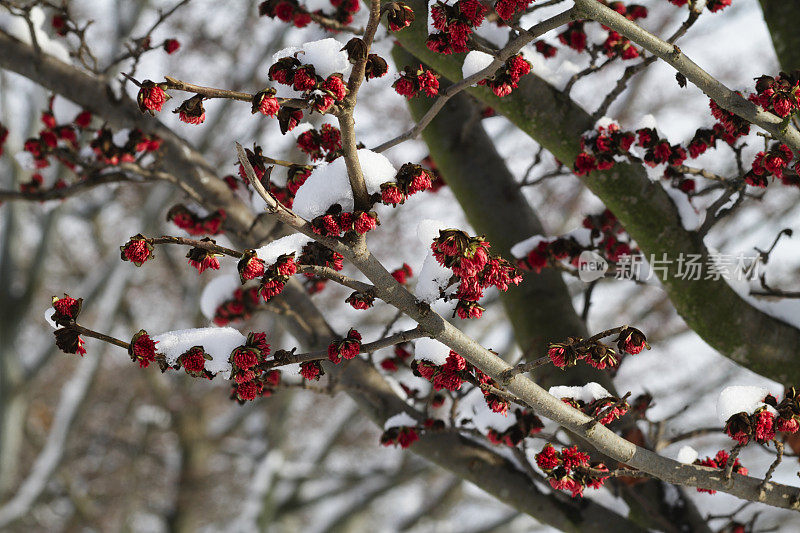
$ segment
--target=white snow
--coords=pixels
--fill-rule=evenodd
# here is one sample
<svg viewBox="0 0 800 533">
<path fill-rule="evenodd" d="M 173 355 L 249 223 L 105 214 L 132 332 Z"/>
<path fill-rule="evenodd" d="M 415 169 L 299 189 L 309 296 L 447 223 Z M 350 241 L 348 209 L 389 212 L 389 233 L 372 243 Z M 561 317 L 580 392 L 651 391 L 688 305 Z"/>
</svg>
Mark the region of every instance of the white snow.
<svg viewBox="0 0 800 533">
<path fill-rule="evenodd" d="M 401 412 L 387 419 L 384 425 L 385 430 L 390 428 L 399 427 L 414 427 L 418 424 L 415 419 L 405 412 Z"/>
<path fill-rule="evenodd" d="M 71 62 L 68 50 L 62 43 L 62 39 L 58 37 L 52 39 L 41 29 L 45 23 L 47 18 L 45 13 L 40 7 L 36 6 L 30 10 L 30 17 L 34 30 L 36 40 L 42 52 L 53 56 L 63 62 L 67 63 Z M 32 44 L 30 28 L 22 17 L 12 16 L 5 25 L 5 28 L 8 33 L 26 44 Z"/>
<path fill-rule="evenodd" d="M 458 405 L 458 409 L 457 420 L 470 419 L 476 428 L 485 434 L 490 428 L 502 432 L 517 423 L 517 417 L 512 413 L 505 413 L 507 414 L 493 412 L 487 405 L 482 391 L 478 388 L 473 388 L 469 393 L 462 398 Z"/>
<path fill-rule="evenodd" d="M 657 122 L 655 117 L 651 114 L 647 114 L 642 116 L 637 129 L 648 128 L 657 129 Z"/>
<path fill-rule="evenodd" d="M 34 156 L 30 152 L 24 151 L 20 151 L 14 154 L 14 158 L 21 168 L 24 170 L 35 172 L 37 169 Z"/>
<path fill-rule="evenodd" d="M 678 452 L 676 459 L 679 462 L 685 464 L 692 464 L 697 459 L 699 454 L 695 449 L 690 446 L 683 446 Z"/>
<path fill-rule="evenodd" d="M 447 224 L 439 220 L 433 219 L 424 219 L 419 222 L 417 229 L 417 236 L 421 243 L 429 247 L 434 239 L 439 237 L 439 231 L 451 228 Z"/>
<path fill-rule="evenodd" d="M 511 249 L 511 254 L 517 258 L 521 258 L 525 257 L 533 250 L 539 246 L 542 241 L 548 241 L 549 239 L 542 235 L 535 235 L 513 245 Z"/>
<path fill-rule="evenodd" d="M 241 282 L 238 275 L 230 274 L 225 274 L 213 278 L 204 288 L 201 294 L 200 301 L 200 308 L 203 315 L 210 320 L 214 318 L 217 308 L 224 302 L 232 298 L 234 291 L 241 286 Z"/>
<path fill-rule="evenodd" d="M 698 229 L 702 223 L 701 216 L 691 203 L 685 193 L 668 185 L 662 185 L 664 189 L 673 201 L 677 208 L 684 228 L 688 231 L 694 231 Z M 658 168 L 662 168 L 660 164 Z"/>
<path fill-rule="evenodd" d="M 229 360 L 231 352 L 237 347 L 245 344 L 247 338 L 234 328 L 224 327 L 222 328 L 203 328 L 180 330 L 168 332 L 152 337 L 153 341 L 157 342 L 157 352 L 163 354 L 170 365 L 175 364 L 179 356 L 195 346 L 202 346 L 204 351 L 213 358 L 205 362 L 205 368 L 213 374 L 220 373 L 226 380 L 229 376 L 231 368 Z"/>
<path fill-rule="evenodd" d="M 300 233 L 296 233 L 291 235 L 277 239 L 260 248 L 256 249 L 256 253 L 257 257 L 264 261 L 267 266 L 275 264 L 280 256 L 294 252 L 298 257 L 304 246 L 313 240 L 309 237 Z"/>
<path fill-rule="evenodd" d="M 583 386 L 554 386 L 549 389 L 550 394 L 558 398 L 571 398 L 582 401 L 585 403 L 590 403 L 598 399 L 610 397 L 612 396 L 608 391 L 596 382 L 590 382 Z"/>
<path fill-rule="evenodd" d="M 729 386 L 722 390 L 718 398 L 717 407 L 717 413 L 719 421 L 724 424 L 732 416 L 741 412 L 751 413 L 761 406 L 765 405 L 762 400 L 769 392 L 768 388 L 755 386 Z"/>
<path fill-rule="evenodd" d="M 299 47 L 290 47 L 273 54 L 273 61 L 277 63 L 279 59 L 296 55 L 300 63 L 313 65 L 316 74 L 324 78 L 335 73 L 339 73 L 345 76 L 349 75 L 351 68 L 347 53 L 341 50 L 344 45 L 332 37 L 306 43 Z"/>
<path fill-rule="evenodd" d="M 305 122 L 298 124 L 295 128 L 291 130 L 290 134 L 296 139 L 301 135 L 307 131 L 314 129 L 314 125 L 309 122 Z"/>
<path fill-rule="evenodd" d="M 321 11 L 327 14 L 332 14 L 335 12 L 336 8 L 331 4 L 330 0 L 304 0 L 303 3 L 308 11 L 312 13 L 317 11 Z"/>
<path fill-rule="evenodd" d="M 464 78 L 466 78 L 481 71 L 490 66 L 490 64 L 496 59 L 491 55 L 477 50 L 473 50 L 468 53 L 465 58 L 462 67 L 462 73 Z"/>
<path fill-rule="evenodd" d="M 59 327 L 52 318 L 55 313 L 55 309 L 53 307 L 49 307 L 44 313 L 44 317 L 47 323 L 54 329 L 59 329 L 60 325 Z"/>
<path fill-rule="evenodd" d="M 300 187 L 295 197 L 293 209 L 298 215 L 309 220 L 325 213 L 331 205 L 339 203 L 345 211 L 353 211 L 354 203 L 344 158 L 339 158 L 331 163 L 319 166 L 313 170 L 306 182 Z M 367 149 L 360 149 L 357 153 L 363 173 L 365 183 L 369 194 L 380 192 L 380 184 L 394 180 L 397 171 L 388 159 L 382 155 Z"/>
<path fill-rule="evenodd" d="M 444 365 L 451 349 L 442 343 L 434 339 L 425 337 L 415 341 L 415 353 L 414 358 L 417 360 L 426 360 L 438 365 Z"/>
<path fill-rule="evenodd" d="M 453 274 L 449 269 L 438 263 L 430 251 L 427 255 L 419 272 L 415 289 L 415 295 L 422 301 L 430 304 L 440 297 L 440 289 L 447 287 L 449 281 Z"/>
<path fill-rule="evenodd" d="M 610 125 L 615 123 L 615 122 L 612 118 L 605 116 L 604 116 L 597 120 L 597 121 L 595 125 L 595 129 L 604 128 L 608 128 Z"/>
</svg>

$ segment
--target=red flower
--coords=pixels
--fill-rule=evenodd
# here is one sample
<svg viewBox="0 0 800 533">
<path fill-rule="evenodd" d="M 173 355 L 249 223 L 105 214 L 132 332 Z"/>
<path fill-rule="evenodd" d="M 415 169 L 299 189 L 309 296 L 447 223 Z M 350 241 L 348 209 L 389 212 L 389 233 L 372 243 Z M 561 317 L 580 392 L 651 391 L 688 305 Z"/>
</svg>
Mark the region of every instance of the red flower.
<svg viewBox="0 0 800 533">
<path fill-rule="evenodd" d="M 131 261 L 138 267 L 148 260 L 153 257 L 152 246 L 143 235 L 139 234 L 131 238 L 125 245 L 120 247 L 121 253 L 121 259 L 125 261 Z"/>
<path fill-rule="evenodd" d="M 141 85 L 139 92 L 137 96 L 137 101 L 142 112 L 150 111 L 152 115 L 152 111 L 161 111 L 163 105 L 170 97 L 161 87 L 149 80 L 145 80 Z"/>
<path fill-rule="evenodd" d="M 243 349 L 239 348 L 234 351 L 233 358 L 233 363 L 240 369 L 246 370 L 251 368 L 259 363 L 257 354 L 252 349 Z"/>
<path fill-rule="evenodd" d="M 586 175 L 597 168 L 597 164 L 595 158 L 591 155 L 585 152 L 581 152 L 577 157 L 575 161 L 574 171 L 576 175 L 581 176 Z"/>
<path fill-rule="evenodd" d="M 321 365 L 318 361 L 311 361 L 309 362 L 301 363 L 300 368 L 300 375 L 304 378 L 308 380 L 319 380 L 319 376 L 323 375 L 323 371 Z"/>
<path fill-rule="evenodd" d="M 408 278 L 412 276 L 413 272 L 411 268 L 408 264 L 404 263 L 402 267 L 397 269 L 392 272 L 392 275 L 399 284 L 405 284 Z"/>
<path fill-rule="evenodd" d="M 756 416 L 755 439 L 760 442 L 767 442 L 771 440 L 775 437 L 774 418 L 773 414 L 765 409 Z"/>
<path fill-rule="evenodd" d="M 377 217 L 365 212 L 361 212 L 358 216 L 354 224 L 355 231 L 359 234 L 364 234 L 371 230 L 375 228 L 377 224 Z"/>
<path fill-rule="evenodd" d="M 52 301 L 52 305 L 55 310 L 54 319 L 61 318 L 69 320 L 70 319 L 75 320 L 80 312 L 82 303 L 82 299 L 75 299 L 65 294 L 63 298 L 53 297 Z"/>
<path fill-rule="evenodd" d="M 543 471 L 548 472 L 556 468 L 560 464 L 560 460 L 558 452 L 552 445 L 548 443 L 544 447 L 541 452 L 540 452 L 535 455 L 535 459 L 538 467 Z"/>
<path fill-rule="evenodd" d="M 181 364 L 187 373 L 196 377 L 200 375 L 204 372 L 205 358 L 205 353 L 202 347 L 193 347 L 178 358 L 179 363 Z"/>
<path fill-rule="evenodd" d="M 325 90 L 330 91 L 336 100 L 339 101 L 343 100 L 347 94 L 347 88 L 340 76 L 336 75 L 331 75 L 324 81 L 322 88 Z"/>
<path fill-rule="evenodd" d="M 416 429 L 412 427 L 401 427 L 397 437 L 397 441 L 400 445 L 404 449 L 408 448 L 415 442 L 419 439 Z"/>
<path fill-rule="evenodd" d="M 295 90 L 302 91 L 313 89 L 316 85 L 317 81 L 314 72 L 314 67 L 310 66 L 306 66 L 299 68 L 295 71 L 294 76 L 293 86 Z"/>
<path fill-rule="evenodd" d="M 168 39 L 164 41 L 163 47 L 167 54 L 172 54 L 180 48 L 180 44 L 178 40 L 174 39 Z"/>
<path fill-rule="evenodd" d="M 201 275 L 206 269 L 218 270 L 220 266 L 218 259 L 212 255 L 207 255 L 199 261 L 190 258 L 188 262 L 190 265 L 197 269 Z"/>
<path fill-rule="evenodd" d="M 285 282 L 278 280 L 272 279 L 268 279 L 263 282 L 259 290 L 261 296 L 265 302 L 268 302 L 270 299 L 279 294 L 284 290 Z"/>
<path fill-rule="evenodd" d="M 265 96 L 261 101 L 259 105 L 258 110 L 263 114 L 267 116 L 272 117 L 276 115 L 280 107 L 278 102 L 276 98 L 269 96 Z"/>
<path fill-rule="evenodd" d="M 156 352 L 155 347 L 156 342 L 151 339 L 145 330 L 140 330 L 133 338 L 130 344 L 129 351 L 132 360 L 139 363 L 140 368 L 147 368 L 151 362 L 155 361 Z"/>
<path fill-rule="evenodd" d="M 399 94 L 408 98 L 413 97 L 416 93 L 416 89 L 414 83 L 409 79 L 404 77 L 400 77 L 393 85 L 395 91 Z"/>
<path fill-rule="evenodd" d="M 253 255 L 248 256 L 250 257 L 246 257 L 239 263 L 238 268 L 240 276 L 243 280 L 251 280 L 262 276 L 265 271 L 264 261 Z"/>
</svg>

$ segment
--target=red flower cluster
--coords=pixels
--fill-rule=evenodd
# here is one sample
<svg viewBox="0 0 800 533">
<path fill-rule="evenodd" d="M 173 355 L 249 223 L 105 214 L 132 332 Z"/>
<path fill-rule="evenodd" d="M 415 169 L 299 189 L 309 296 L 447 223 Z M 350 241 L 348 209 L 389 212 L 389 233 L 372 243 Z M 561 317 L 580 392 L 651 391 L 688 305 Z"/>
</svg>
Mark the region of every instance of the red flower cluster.
<svg viewBox="0 0 800 533">
<path fill-rule="evenodd" d="M 478 81 L 478 85 L 482 85 L 486 86 L 493 91 L 496 96 L 503 97 L 508 95 L 516 88 L 521 77 L 529 73 L 531 69 L 531 64 L 523 58 L 520 53 L 508 59 L 502 67 L 490 78 Z"/>
<path fill-rule="evenodd" d="M 767 176 L 770 175 L 777 178 L 784 178 L 784 170 L 790 163 L 794 156 L 792 150 L 785 144 L 774 143 L 768 152 L 761 151 L 757 154 L 752 164 L 752 168 L 744 177 L 745 181 L 752 186 L 763 187 L 767 187 Z M 795 166 L 795 170 L 800 170 L 800 162 Z"/>
<path fill-rule="evenodd" d="M 505 21 L 508 21 L 515 13 L 525 11 L 534 0 L 498 0 L 495 4 L 495 10 L 500 18 Z"/>
<path fill-rule="evenodd" d="M 259 306 L 261 299 L 258 293 L 258 288 L 253 287 L 248 289 L 236 289 L 233 294 L 231 299 L 225 301 L 216 309 L 213 321 L 217 326 L 224 326 L 234 321 L 247 320 L 251 316 L 255 309 Z"/>
<path fill-rule="evenodd" d="M 617 124 L 612 123 L 607 126 L 598 126 L 597 131 L 581 137 L 581 153 L 577 156 L 574 167 L 575 174 L 579 176 L 585 175 L 594 170 L 606 170 L 612 168 L 616 163 L 614 157 L 618 156 L 629 157 L 629 151 L 635 140 L 635 133 L 622 131 Z"/>
<path fill-rule="evenodd" d="M 468 52 L 467 41 L 473 30 L 481 25 L 486 13 L 486 7 L 477 0 L 459 0 L 453 6 L 438 2 L 430 8 L 433 25 L 439 32 L 430 34 L 426 41 L 426 45 L 431 51 L 444 54 Z"/>
<path fill-rule="evenodd" d="M 504 444 L 511 447 L 518 445 L 525 438 L 533 436 L 541 432 L 544 426 L 540 418 L 530 411 L 517 409 L 515 411 L 517 422 L 513 425 L 501 432 L 494 429 L 490 429 L 487 434 L 487 438 L 494 444 Z"/>
<path fill-rule="evenodd" d="M 211 356 L 205 352 L 202 346 L 195 346 L 179 356 L 177 362 L 177 368 L 183 367 L 186 373 L 194 377 L 204 377 L 210 379 L 214 376 L 205 370 L 205 361 L 211 360 Z"/>
<path fill-rule="evenodd" d="M 616 1 L 606 4 L 608 7 L 616 11 L 630 20 L 633 21 L 648 17 L 648 11 L 646 7 L 636 4 L 627 5 L 620 1 Z M 597 0 L 605 4 L 605 0 Z"/>
<path fill-rule="evenodd" d="M 76 320 L 81 310 L 83 300 L 73 298 L 65 294 L 63 298 L 53 297 L 52 300 L 52 306 L 55 311 L 51 319 L 58 325 L 64 325 Z"/>
<path fill-rule="evenodd" d="M 278 112 L 280 108 L 279 102 L 275 97 L 276 92 L 275 89 L 268 88 L 253 95 L 251 113 L 254 114 L 259 112 L 270 117 L 274 117 Z"/>
<path fill-rule="evenodd" d="M 613 214 L 607 209 L 599 215 L 588 215 L 583 222 L 584 227 L 592 230 L 591 237 L 592 244 L 588 246 L 582 245 L 572 235 L 557 237 L 551 240 L 543 239 L 522 258 L 518 259 L 517 263 L 520 268 L 537 272 L 556 261 L 563 261 L 577 267 L 580 255 L 583 251 L 591 250 L 602 255 L 610 261 L 616 263 L 624 256 L 638 254 L 640 249 L 634 246 L 624 229 Z"/>
<path fill-rule="evenodd" d="M 451 269 L 458 278 L 460 283 L 456 295 L 458 299 L 455 312 L 463 319 L 481 317 L 483 309 L 477 302 L 482 297 L 484 289 L 493 286 L 505 293 L 511 284 L 517 285 L 522 281 L 522 277 L 514 266 L 500 256 L 492 256 L 487 252 L 491 245 L 482 237 L 471 237 L 458 229 L 440 230 L 439 236 L 435 238 L 431 246 L 435 259 L 444 266 Z"/>
<path fill-rule="evenodd" d="M 536 51 L 548 59 L 556 56 L 558 49 L 555 47 L 541 40 L 534 43 Z"/>
<path fill-rule="evenodd" d="M 567 448 L 557 451 L 549 442 L 535 457 L 537 465 L 547 476 L 552 488 L 559 490 L 569 490 L 573 498 L 583 496 L 583 492 L 586 487 L 598 489 L 603 485 L 606 478 L 601 475 L 596 477 L 587 473 L 586 469 L 590 468 L 596 470 L 609 471 L 602 463 L 591 464 L 589 455 L 578 451 L 577 446 Z"/>
<path fill-rule="evenodd" d="M 261 366 L 265 361 L 270 352 L 270 346 L 266 341 L 266 333 L 260 333 L 250 332 L 245 345 L 235 348 L 230 355 L 230 360 L 232 367 L 231 376 L 234 382 L 232 396 L 240 402 L 250 401 L 263 394 L 265 390 L 273 389 L 280 383 L 280 371 L 268 371 Z"/>
<path fill-rule="evenodd" d="M 714 458 L 707 457 L 703 460 L 697 460 L 693 463 L 700 466 L 703 466 L 725 470 L 730 457 L 729 453 L 724 450 L 719 450 Z M 748 474 L 748 469 L 742 465 L 737 457 L 733 464 L 732 472 L 747 476 Z M 715 490 L 697 488 L 697 492 L 703 493 L 716 494 Z"/>
<path fill-rule="evenodd" d="M 598 341 L 587 342 L 580 338 L 570 337 L 565 342 L 549 344 L 548 356 L 556 367 L 563 368 L 574 366 L 577 362 L 582 360 L 589 365 L 602 370 L 608 367 L 615 368 L 619 363 L 619 357 L 614 350 Z M 617 347 L 619 351 L 635 355 L 639 353 L 645 348 L 650 348 L 643 333 L 638 329 L 627 326 L 621 331 L 617 340 Z"/>
<path fill-rule="evenodd" d="M 130 238 L 130 239 L 126 244 L 120 247 L 122 260 L 132 262 L 138 267 L 148 260 L 153 258 L 153 246 L 142 234 L 138 234 Z"/>
<path fill-rule="evenodd" d="M 332 363 L 337 364 L 341 362 L 342 358 L 349 360 L 354 358 L 360 353 L 362 336 L 357 330 L 351 328 L 345 338 L 331 343 L 328 348 L 328 358 Z"/>
<path fill-rule="evenodd" d="M 381 184 L 381 201 L 386 205 L 390 205 L 394 206 L 404 203 L 407 198 L 419 192 L 431 189 L 433 180 L 431 172 L 419 165 L 410 163 L 405 163 L 401 167 L 395 177 L 395 181 Z"/>
<path fill-rule="evenodd" d="M 396 269 L 391 273 L 394 278 L 397 282 L 401 284 L 405 284 L 409 278 L 413 276 L 413 272 L 411 267 L 407 264 L 403 263 L 402 267 Z"/>
<path fill-rule="evenodd" d="M 186 100 L 177 108 L 172 112 L 178 114 L 181 121 L 189 124 L 198 125 L 205 121 L 205 113 L 202 101 L 204 100 L 203 96 L 198 94 Z"/>
<path fill-rule="evenodd" d="M 437 95 L 439 90 L 439 85 L 438 76 L 431 71 L 425 69 L 420 65 L 416 71 L 412 71 L 409 66 L 400 74 L 400 78 L 394 82 L 393 87 L 397 93 L 408 98 L 412 98 L 423 92 L 430 97 Z"/>
<path fill-rule="evenodd" d="M 732 0 L 707 0 L 706 4 L 706 8 L 710 10 L 711 12 L 715 13 L 731 5 Z"/>
<path fill-rule="evenodd" d="M 790 75 L 783 73 L 780 76 L 774 77 L 764 75 L 757 79 L 756 84 L 756 94 L 750 95 L 749 99 L 766 110 L 776 114 L 781 117 L 786 117 L 795 112 L 800 106 L 800 80 L 794 74 Z"/>
<path fill-rule="evenodd" d="M 306 97 L 315 110 L 321 113 L 326 113 L 333 106 L 335 102 L 343 100 L 347 94 L 347 88 L 340 74 L 333 74 L 324 79 L 316 74 L 314 66 L 302 64 L 296 57 L 286 57 L 279 60 L 269 68 L 269 78 L 282 84 L 291 86 L 296 90 L 306 93 Z M 301 111 L 298 117 L 294 114 L 300 110 L 293 110 L 286 108 L 288 115 L 285 119 L 289 122 L 293 119 L 297 121 L 303 116 Z M 289 123 L 286 130 L 291 130 L 294 126 Z M 280 112 L 277 117 L 281 118 Z"/>
<path fill-rule="evenodd" d="M 180 47 L 180 42 L 175 39 L 166 39 L 163 44 L 164 49 L 167 54 L 172 54 L 177 51 Z"/>
<path fill-rule="evenodd" d="M 161 141 L 158 137 L 146 135 L 140 129 L 133 130 L 129 133 L 127 142 L 122 146 L 118 146 L 114 143 L 113 136 L 113 132 L 106 128 L 97 131 L 96 137 L 90 142 L 90 146 L 95 154 L 98 161 L 108 165 L 118 165 L 119 163 L 132 162 L 143 152 L 152 152 L 157 151 L 160 147 Z"/>
<path fill-rule="evenodd" d="M 259 293 L 266 303 L 272 298 L 282 292 L 286 283 L 290 277 L 297 273 L 297 264 L 294 259 L 294 253 L 280 255 L 276 263 L 266 268 L 259 287 Z"/>
<path fill-rule="evenodd" d="M 782 432 L 792 434 L 800 430 L 800 397 L 798 397 L 798 392 L 793 386 L 785 390 L 784 398 L 779 404 L 774 396 L 769 395 L 764 399 L 764 403 L 768 404 L 777 410 L 778 414 L 776 418 L 776 430 Z"/>
<path fill-rule="evenodd" d="M 327 214 L 316 217 L 311 220 L 311 225 L 314 232 L 320 235 L 331 237 L 339 237 L 344 233 L 353 232 L 362 235 L 375 228 L 378 224 L 377 214 L 373 211 L 368 212 L 358 211 L 353 213 L 340 211 L 341 207 L 337 204 L 331 208 Z"/>
<path fill-rule="evenodd" d="M 206 269 L 217 270 L 221 267 L 217 258 L 219 254 L 216 254 L 203 248 L 198 247 L 194 247 L 189 250 L 186 256 L 190 265 L 197 269 L 201 275 Z M 203 241 L 213 243 L 215 243 L 215 241 L 207 237 L 201 240 Z"/>
<path fill-rule="evenodd" d="M 587 36 L 584 29 L 584 21 L 574 21 L 569 23 L 566 30 L 558 35 L 558 38 L 561 43 L 579 52 L 586 50 L 587 40 Z"/>
<path fill-rule="evenodd" d="M 312 160 L 317 160 L 325 158 L 329 162 L 339 156 L 339 151 L 341 148 L 341 134 L 339 129 L 329 124 L 323 124 L 319 131 L 313 128 L 300 134 L 297 139 L 297 146 L 304 152 L 310 156 Z"/>
<path fill-rule="evenodd" d="M 172 97 L 165 92 L 166 85 L 161 84 L 157 84 L 149 80 L 145 80 L 141 83 L 137 98 L 137 102 L 142 113 L 148 112 L 153 116 L 155 111 L 161 112 L 163 105 Z"/>
<path fill-rule="evenodd" d="M 265 265 L 264 261 L 257 257 L 254 250 L 246 250 L 237 265 L 237 269 L 239 274 L 241 283 L 243 284 L 250 280 L 263 276 L 265 269 Z"/>
<path fill-rule="evenodd" d="M 300 374 L 304 379 L 309 380 L 318 380 L 323 374 L 324 376 L 324 371 L 319 361 L 311 361 L 309 362 L 305 362 L 300 364 Z"/>
<path fill-rule="evenodd" d="M 284 22 L 291 22 L 295 27 L 300 28 L 307 26 L 312 20 L 310 14 L 294 0 L 269 0 L 259 4 L 259 15 L 278 19 Z"/>
<path fill-rule="evenodd" d="M 711 110 L 712 116 L 720 122 L 714 126 L 714 130 L 718 136 L 731 145 L 739 138 L 749 133 L 750 129 L 750 123 L 738 116 L 722 108 L 713 100 L 709 100 L 709 106 Z"/>
<path fill-rule="evenodd" d="M 654 167 L 660 164 L 665 163 L 672 165 L 682 165 L 687 158 L 687 153 L 685 149 L 678 145 L 672 145 L 665 139 L 660 138 L 655 129 L 648 128 L 637 129 L 638 141 L 638 145 L 646 150 L 644 157 L 644 162 L 649 166 Z"/>
<path fill-rule="evenodd" d="M 402 343 L 394 346 L 394 356 L 385 358 L 379 363 L 384 370 L 391 372 L 397 371 L 400 365 L 404 365 L 406 361 L 411 355 L 405 347 L 407 343 Z"/>
<path fill-rule="evenodd" d="M 630 40 L 622 36 L 615 31 L 610 31 L 603 45 L 606 55 L 611 58 L 618 56 L 625 60 L 635 59 L 640 56 L 638 49 L 632 44 Z"/>
<path fill-rule="evenodd" d="M 343 266 L 343 256 L 316 242 L 311 242 L 303 248 L 302 253 L 299 258 L 299 263 L 306 265 L 314 265 L 328 267 L 338 271 L 342 270 Z M 305 273 L 306 279 L 305 285 L 308 292 L 312 294 L 320 292 L 324 288 L 328 281 L 326 278 L 319 277 L 313 274 Z"/>
<path fill-rule="evenodd" d="M 463 383 L 463 377 L 462 373 L 467 370 L 467 363 L 465 359 L 455 352 L 451 350 L 444 365 L 436 365 L 426 360 L 416 361 L 412 364 L 412 369 L 417 374 L 432 382 L 434 390 L 439 390 L 444 389 L 452 391 L 459 390 Z"/>
<path fill-rule="evenodd" d="M 621 398 L 610 396 L 604 398 L 600 398 L 588 403 L 580 399 L 576 399 L 567 397 L 561 398 L 563 402 L 584 413 L 593 418 L 601 414 L 604 414 L 598 421 L 601 425 L 606 425 L 615 420 L 623 416 L 629 411 L 630 407 L 627 401 L 623 401 L 617 405 Z"/>
<path fill-rule="evenodd" d="M 402 2 L 392 2 L 386 6 L 387 20 L 390 31 L 396 32 L 409 26 L 415 20 L 414 12 L 410 6 Z"/>
<path fill-rule="evenodd" d="M 759 443 L 766 443 L 774 439 L 776 430 L 775 423 L 775 417 L 766 407 L 762 407 L 751 413 L 741 412 L 731 416 L 726 422 L 724 430 L 726 434 L 741 444 L 746 445 L 752 439 Z"/>
<path fill-rule="evenodd" d="M 227 217 L 226 213 L 223 209 L 219 209 L 205 216 L 201 216 L 192 212 L 185 206 L 181 204 L 177 204 L 170 209 L 167 214 L 167 220 L 171 222 L 191 235 L 197 236 L 206 235 L 216 235 L 220 233 L 222 225 Z"/>
<path fill-rule="evenodd" d="M 351 305 L 354 309 L 359 310 L 365 310 L 372 307 L 374 304 L 375 296 L 369 293 L 364 293 L 358 291 L 352 292 L 345 301 L 345 302 Z"/>
<path fill-rule="evenodd" d="M 387 446 L 399 444 L 404 449 L 408 448 L 415 442 L 419 440 L 419 436 L 416 427 L 406 426 L 398 426 L 386 429 L 380 438 L 380 442 L 383 446 Z"/>
<path fill-rule="evenodd" d="M 157 343 L 152 340 L 145 330 L 141 330 L 133 336 L 128 349 L 129 354 L 133 362 L 138 362 L 140 368 L 147 368 L 151 362 L 155 361 L 157 356 L 155 346 Z"/>
</svg>

